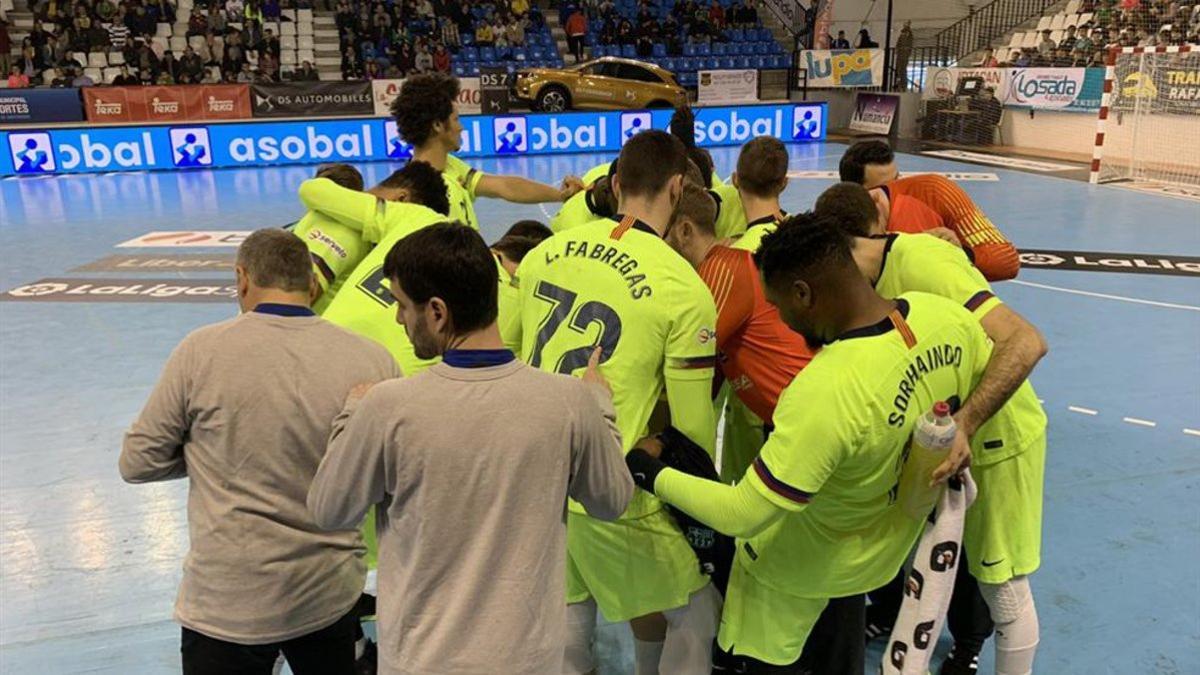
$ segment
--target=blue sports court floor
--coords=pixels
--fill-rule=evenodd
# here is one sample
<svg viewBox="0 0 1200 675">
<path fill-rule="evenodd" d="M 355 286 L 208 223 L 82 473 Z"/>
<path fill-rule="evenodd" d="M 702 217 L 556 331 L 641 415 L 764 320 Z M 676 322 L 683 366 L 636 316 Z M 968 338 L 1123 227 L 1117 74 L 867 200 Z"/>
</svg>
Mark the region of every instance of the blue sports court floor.
<svg viewBox="0 0 1200 675">
<path fill-rule="evenodd" d="M 1033 377 L 1051 419 L 1042 568 L 1033 578 L 1043 632 L 1037 672 L 1052 674 L 1199 673 L 1200 665 L 1200 281 L 1194 265 L 1177 275 L 1025 268 L 1018 281 L 1000 284 L 997 293 L 1046 332 L 1052 349 Z M 178 627 L 169 619 L 187 540 L 184 505 L 186 482 L 131 487 L 120 482 L 116 465 L 123 430 L 139 410 L 169 351 L 189 330 L 237 312 L 231 302 L 0 302 L 0 671 L 8 673 L 178 673 Z M 49 278 L 232 279 L 230 271 L 69 272 L 113 254 L 231 254 L 233 248 L 117 249 L 116 245 L 152 231 L 250 229 L 287 223 L 302 215 L 294 192 L 312 167 L 0 180 L 0 292 Z M 967 182 L 969 192 L 1021 248 L 1200 256 L 1200 203 L 1179 199 L 919 155 L 900 155 L 901 171 L 960 171 L 994 174 L 997 180 Z M 608 157 L 594 155 L 480 161 L 482 168 L 556 181 L 567 172 L 579 173 Z M 478 208 L 489 242 L 519 217 L 549 220 L 539 206 L 521 207 L 483 200 Z M 791 146 L 794 172 L 834 170 L 844 145 Z M 605 673 L 631 673 L 631 658 L 623 628 L 605 629 Z M 830 179 L 796 176 L 784 197 L 785 209 L 806 210 Z M 737 150 L 715 151 L 721 176 L 731 173 Z M 362 166 L 368 185 L 386 177 L 388 164 Z M 991 672 L 991 653 L 985 651 L 983 672 Z"/>
</svg>

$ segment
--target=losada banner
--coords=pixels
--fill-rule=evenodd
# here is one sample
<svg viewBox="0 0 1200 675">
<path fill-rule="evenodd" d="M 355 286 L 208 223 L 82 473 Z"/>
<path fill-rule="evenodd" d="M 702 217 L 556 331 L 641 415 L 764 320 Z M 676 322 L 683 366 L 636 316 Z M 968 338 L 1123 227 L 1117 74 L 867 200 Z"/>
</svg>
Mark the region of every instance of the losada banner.
<svg viewBox="0 0 1200 675">
<path fill-rule="evenodd" d="M 230 85 L 139 86 L 131 87 L 88 87 L 83 89 L 84 106 L 88 121 L 102 123 L 202 121 L 248 119 L 252 115 L 248 85 Z"/>
</svg>

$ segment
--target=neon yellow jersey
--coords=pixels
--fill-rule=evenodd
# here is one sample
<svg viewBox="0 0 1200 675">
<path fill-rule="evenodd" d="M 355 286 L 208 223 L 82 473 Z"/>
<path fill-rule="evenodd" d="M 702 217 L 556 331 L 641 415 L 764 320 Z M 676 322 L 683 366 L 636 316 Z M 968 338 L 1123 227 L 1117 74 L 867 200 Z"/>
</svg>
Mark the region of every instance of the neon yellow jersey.
<svg viewBox="0 0 1200 675">
<path fill-rule="evenodd" d="M 630 217 L 621 220 L 599 219 L 550 238 L 526 255 L 517 273 L 521 305 L 522 358 L 529 364 L 550 372 L 581 373 L 596 345 L 603 347 L 601 370 L 612 388 L 617 419 L 626 452 L 647 433 L 650 417 L 668 381 L 709 382 L 714 374 L 716 312 L 712 295 L 693 268 L 648 226 Z M 661 509 L 663 505 L 649 493 L 638 491 L 624 517 L 639 517 Z M 703 416 L 713 425 L 710 395 L 702 399 Z M 583 512 L 574 502 L 570 508 Z"/>
<path fill-rule="evenodd" d="M 313 310 L 319 314 L 323 313 L 343 286 L 347 277 L 371 249 L 372 245 L 364 240 L 359 232 L 318 211 L 309 211 L 293 228 L 292 232 L 306 244 L 313 263 L 313 272 L 323 292 L 313 305 Z"/>
<path fill-rule="evenodd" d="M 879 278 L 875 285 L 878 292 L 886 297 L 894 297 L 906 292 L 917 291 L 934 294 L 949 299 L 973 312 L 979 320 L 1001 303 L 982 274 L 968 259 L 962 248 L 927 234 L 892 234 L 888 236 Z M 1044 435 L 1047 417 L 1030 382 L 1026 380 L 1003 407 L 977 431 L 972 440 L 972 462 L 977 465 L 989 465 L 1019 454 Z"/>
<path fill-rule="evenodd" d="M 399 364 L 404 375 L 410 376 L 432 365 L 435 361 L 418 359 L 403 327 L 396 322 L 396 304 L 391 294 L 388 280 L 383 275 L 384 260 L 396 242 L 414 231 L 447 220 L 445 216 L 421 205 L 387 202 L 387 220 L 394 224 L 379 243 L 347 278 L 342 292 L 338 294 L 323 314 L 324 318 L 340 326 L 376 341 L 388 349 Z"/>
<path fill-rule="evenodd" d="M 449 219 L 459 221 L 479 231 L 479 225 L 474 206 L 474 202 L 477 197 L 476 191 L 479 183 L 486 174 L 471 167 L 453 155 L 447 155 L 446 166 L 443 175 L 446 179 L 451 210 Z"/>
<path fill-rule="evenodd" d="M 718 209 L 715 227 L 718 240 L 731 239 L 742 235 L 746 230 L 748 225 L 739 192 L 733 185 L 716 185 L 709 191 L 716 201 Z"/>
<path fill-rule="evenodd" d="M 764 497 L 789 512 L 756 536 L 738 545 L 738 553 L 751 574 L 762 584 L 796 596 L 816 598 L 841 597 L 876 589 L 892 579 L 907 557 L 924 524 L 907 517 L 895 500 L 904 453 L 919 417 L 940 401 L 964 401 L 985 369 L 992 348 L 977 319 L 953 301 L 922 293 L 906 293 L 899 298 L 897 309 L 881 323 L 852 331 L 824 347 L 783 393 L 774 414 L 775 430 L 745 476 Z"/>
<path fill-rule="evenodd" d="M 600 178 L 608 175 L 612 162 L 610 161 L 597 166 L 586 172 L 581 179 L 585 186 L 590 186 L 597 180 Z"/>
<path fill-rule="evenodd" d="M 732 248 L 754 252 L 760 248 L 764 237 L 777 230 L 779 223 L 786 218 L 787 214 L 782 211 L 776 215 L 762 218 L 750 223 L 743 234 L 731 244 Z"/>
<path fill-rule="evenodd" d="M 512 277 L 502 264 L 498 254 L 492 253 L 496 261 L 498 276 L 498 324 L 505 346 L 517 354 L 521 353 L 520 304 L 520 297 L 519 290 L 513 282 Z"/>
<path fill-rule="evenodd" d="M 593 201 L 593 192 L 589 189 L 577 193 L 564 202 L 558 213 L 550 220 L 550 228 L 555 234 L 593 221 L 600 217 L 595 211 L 596 207 Z"/>
</svg>

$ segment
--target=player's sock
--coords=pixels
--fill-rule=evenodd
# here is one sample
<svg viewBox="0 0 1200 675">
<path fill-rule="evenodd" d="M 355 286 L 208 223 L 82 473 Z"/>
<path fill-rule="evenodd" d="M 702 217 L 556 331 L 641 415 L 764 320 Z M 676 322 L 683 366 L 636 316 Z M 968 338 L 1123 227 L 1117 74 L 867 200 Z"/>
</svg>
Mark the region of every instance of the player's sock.
<svg viewBox="0 0 1200 675">
<path fill-rule="evenodd" d="M 1020 576 L 1002 584 L 980 583 L 980 590 L 989 607 L 996 629 L 996 675 L 1027 675 L 1031 674 L 1039 638 L 1039 624 L 1036 609 L 1027 576 Z"/>
<path fill-rule="evenodd" d="M 639 640 L 634 637 L 635 675 L 659 675 L 661 658 L 664 650 L 664 642 L 651 642 Z"/>
<path fill-rule="evenodd" d="M 664 612 L 668 626 L 658 672 L 674 675 L 706 675 L 712 671 L 712 645 L 717 633 L 723 602 L 721 595 L 710 583 L 691 595 L 686 606 Z"/>
<path fill-rule="evenodd" d="M 567 605 L 567 642 L 565 647 L 564 672 L 568 675 L 587 675 L 595 672 L 596 666 L 593 650 L 593 643 L 597 609 L 594 600 L 590 599 L 584 602 Z"/>
</svg>

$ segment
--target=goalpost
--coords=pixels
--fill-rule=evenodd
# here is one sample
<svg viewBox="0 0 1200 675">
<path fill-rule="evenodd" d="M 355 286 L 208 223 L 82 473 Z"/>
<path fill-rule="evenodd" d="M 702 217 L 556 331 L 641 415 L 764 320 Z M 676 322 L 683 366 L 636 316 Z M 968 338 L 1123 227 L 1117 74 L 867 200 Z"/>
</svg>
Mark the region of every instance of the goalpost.
<svg viewBox="0 0 1200 675">
<path fill-rule="evenodd" d="M 1113 48 L 1108 54 L 1104 90 L 1098 119 L 1090 182 L 1130 181 L 1200 188 L 1200 45 Z"/>
</svg>

